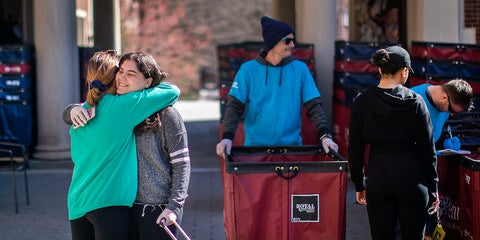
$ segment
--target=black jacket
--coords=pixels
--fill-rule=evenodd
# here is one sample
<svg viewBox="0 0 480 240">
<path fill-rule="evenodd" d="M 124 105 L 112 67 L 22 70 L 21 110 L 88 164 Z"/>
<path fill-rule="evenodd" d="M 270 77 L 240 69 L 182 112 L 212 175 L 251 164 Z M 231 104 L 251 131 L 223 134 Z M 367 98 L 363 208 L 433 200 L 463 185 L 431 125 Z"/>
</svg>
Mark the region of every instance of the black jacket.
<svg viewBox="0 0 480 240">
<path fill-rule="evenodd" d="M 382 89 L 375 87 L 367 90 L 356 98 L 352 107 L 349 134 L 349 162 L 352 180 L 355 185 L 357 192 L 365 189 L 363 182 L 363 170 L 366 145 L 370 145 L 367 176 L 369 187 L 371 182 L 386 181 L 393 182 L 392 187 L 401 186 L 406 183 L 426 185 L 430 192 L 437 192 L 438 177 L 436 167 L 436 156 L 432 133 L 432 126 L 428 110 L 421 96 L 401 85 L 392 89 Z"/>
</svg>

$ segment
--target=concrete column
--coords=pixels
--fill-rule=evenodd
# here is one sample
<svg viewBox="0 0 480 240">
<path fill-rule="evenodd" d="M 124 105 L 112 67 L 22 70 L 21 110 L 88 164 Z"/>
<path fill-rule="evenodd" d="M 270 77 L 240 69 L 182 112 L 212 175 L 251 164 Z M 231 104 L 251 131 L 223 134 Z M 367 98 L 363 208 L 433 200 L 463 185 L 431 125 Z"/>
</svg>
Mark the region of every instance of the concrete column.
<svg viewBox="0 0 480 240">
<path fill-rule="evenodd" d="M 459 42 L 459 38 L 464 30 L 459 28 L 459 5 L 458 1 L 446 0 L 418 0 L 416 1 L 408 1 L 407 8 L 408 17 L 407 15 L 408 37 L 408 44 L 412 41 L 443 42 L 447 42 L 454 43 Z"/>
<path fill-rule="evenodd" d="M 295 26 L 295 0 L 272 0 L 271 2 L 271 6 L 270 13 L 273 18 L 287 23 L 293 27 Z"/>
<path fill-rule="evenodd" d="M 34 30 L 34 44 L 36 52 L 36 85 L 37 105 L 36 103 L 37 115 L 38 141 L 33 154 L 33 158 L 46 160 L 57 159 L 70 159 L 70 139 L 68 133 L 68 126 L 63 122 L 62 115 L 64 109 L 67 104 L 79 101 L 79 73 L 78 50 L 76 42 L 76 32 L 75 1 L 55 0 L 35 0 L 33 10 L 35 27 Z"/>
<path fill-rule="evenodd" d="M 32 0 L 22 0 L 22 29 L 23 29 L 22 34 L 22 40 L 26 43 L 32 43 L 33 41 L 33 5 Z"/>
<path fill-rule="evenodd" d="M 114 7 L 118 4 L 115 4 L 116 0 L 93 0 L 94 8 L 94 14 L 93 12 L 94 20 L 94 45 L 102 50 L 115 49 L 115 30 L 117 26 L 117 22 L 115 20 L 115 14 L 116 8 Z"/>
<path fill-rule="evenodd" d="M 121 19 L 120 2 L 119 0 L 115 0 L 114 5 L 114 11 L 115 13 L 113 17 L 114 17 L 114 49 L 116 49 L 118 53 L 122 53 L 121 38 Z"/>
<path fill-rule="evenodd" d="M 317 85 L 322 95 L 325 111 L 330 121 L 331 125 L 333 126 L 333 80 L 334 58 L 334 50 L 337 30 L 336 27 L 336 0 L 296 0 L 296 36 L 299 42 L 308 43 L 313 43 L 315 46 L 316 77 Z"/>
</svg>

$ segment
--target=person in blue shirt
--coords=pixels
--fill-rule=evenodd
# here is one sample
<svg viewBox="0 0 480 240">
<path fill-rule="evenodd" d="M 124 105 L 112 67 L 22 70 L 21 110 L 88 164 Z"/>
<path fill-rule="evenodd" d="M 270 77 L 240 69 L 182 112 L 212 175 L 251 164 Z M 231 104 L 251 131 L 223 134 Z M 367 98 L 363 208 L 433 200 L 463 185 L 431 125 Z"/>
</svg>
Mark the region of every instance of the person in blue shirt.
<svg viewBox="0 0 480 240">
<path fill-rule="evenodd" d="M 434 142 L 436 142 L 440 137 L 444 125 L 450 116 L 465 111 L 470 111 L 473 107 L 473 89 L 467 81 L 460 79 L 454 79 L 440 85 L 434 85 L 427 83 L 411 87 L 412 90 L 422 96 L 428 108 L 430 116 L 432 122 Z"/>
<path fill-rule="evenodd" d="M 433 138 L 436 143 L 441 136 L 442 129 L 449 117 L 461 112 L 473 110 L 473 89 L 467 81 L 460 79 L 454 79 L 440 85 L 434 85 L 427 83 L 411 87 L 411 90 L 417 93 L 423 98 L 428 109 L 431 120 L 433 133 Z M 431 239 L 434 230 L 437 222 L 436 214 L 427 216 L 427 221 L 425 233 L 426 234 L 425 239 Z M 457 137 L 445 138 L 443 145 L 447 148 L 459 148 L 454 150 L 459 150 L 460 146 L 460 141 Z"/>
<path fill-rule="evenodd" d="M 295 45 L 295 31 L 286 23 L 265 16 L 261 18 L 262 34 L 264 41 L 264 50 L 254 59 L 243 63 L 236 75 L 230 91 L 223 120 L 222 140 L 216 145 L 216 153 L 225 158 L 224 148 L 229 154 L 237 126 L 244 113 L 245 146 L 271 146 L 302 145 L 302 139 L 300 134 L 302 123 L 302 103 L 305 107 L 307 115 L 312 121 L 321 140 L 323 148 L 329 153 L 329 146 L 336 151 L 338 147 L 332 138 L 327 119 L 322 106 L 321 95 L 307 66 L 304 62 L 292 58 L 292 50 Z"/>
</svg>

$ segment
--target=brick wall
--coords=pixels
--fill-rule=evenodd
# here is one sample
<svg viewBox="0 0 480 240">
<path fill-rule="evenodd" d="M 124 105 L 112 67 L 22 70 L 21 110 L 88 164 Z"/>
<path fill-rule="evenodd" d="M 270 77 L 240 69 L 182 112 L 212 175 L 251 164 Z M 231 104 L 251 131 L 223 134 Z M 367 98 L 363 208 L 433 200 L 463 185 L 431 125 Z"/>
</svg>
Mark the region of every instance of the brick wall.
<svg viewBox="0 0 480 240">
<path fill-rule="evenodd" d="M 464 0 L 464 11 L 465 23 L 464 23 L 466 28 L 474 27 L 476 30 L 476 43 L 479 44 L 480 42 L 480 0 Z"/>
<path fill-rule="evenodd" d="M 194 97 L 199 87 L 201 70 L 208 66 L 217 75 L 218 69 L 216 46 L 222 44 L 247 41 L 262 41 L 260 19 L 269 10 L 270 0 L 248 0 L 244 1 L 230 0 L 151 0 L 147 1 L 129 0 L 121 0 L 122 42 L 122 49 L 124 53 L 132 51 L 144 50 L 152 54 L 163 68 L 171 75 L 170 81 L 177 83 L 182 91 L 182 97 Z"/>
</svg>

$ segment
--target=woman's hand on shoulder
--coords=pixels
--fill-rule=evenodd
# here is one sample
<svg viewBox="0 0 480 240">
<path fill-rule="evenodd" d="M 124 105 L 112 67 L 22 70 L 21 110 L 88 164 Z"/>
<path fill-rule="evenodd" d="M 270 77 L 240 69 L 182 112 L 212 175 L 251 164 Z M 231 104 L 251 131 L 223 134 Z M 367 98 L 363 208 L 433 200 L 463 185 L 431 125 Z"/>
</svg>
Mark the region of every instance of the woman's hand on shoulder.
<svg viewBox="0 0 480 240">
<path fill-rule="evenodd" d="M 70 118 L 73 124 L 75 130 L 76 129 L 80 127 L 84 127 L 87 122 L 95 116 L 95 108 L 93 108 L 87 109 L 82 106 L 77 106 L 73 108 L 72 107 L 70 114 Z"/>
</svg>

